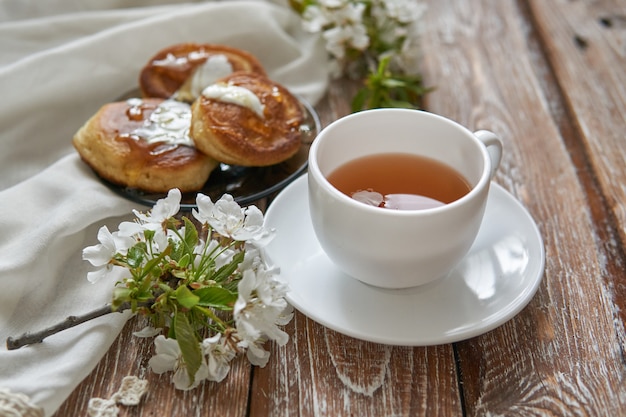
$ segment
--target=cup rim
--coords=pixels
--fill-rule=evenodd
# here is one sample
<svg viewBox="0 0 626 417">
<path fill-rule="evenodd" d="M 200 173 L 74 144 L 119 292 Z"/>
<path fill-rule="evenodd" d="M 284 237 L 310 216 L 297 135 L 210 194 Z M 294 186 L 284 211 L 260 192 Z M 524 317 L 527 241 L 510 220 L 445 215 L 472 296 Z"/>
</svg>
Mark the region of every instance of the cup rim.
<svg viewBox="0 0 626 417">
<path fill-rule="evenodd" d="M 315 177 L 324 188 L 328 192 L 335 198 L 352 207 L 379 215 L 396 217 L 403 216 L 418 216 L 422 217 L 434 215 L 452 210 L 470 200 L 474 199 L 490 182 L 491 161 L 486 147 L 476 136 L 472 131 L 457 122 L 440 115 L 423 110 L 394 108 L 376 108 L 350 114 L 334 121 L 321 130 L 313 141 L 309 151 L 308 164 L 308 175 Z M 333 186 L 322 172 L 317 162 L 316 156 L 321 143 L 320 137 L 324 137 L 331 130 L 356 118 L 364 117 L 368 114 L 381 112 L 405 114 L 418 112 L 422 117 L 431 118 L 454 127 L 470 139 L 479 147 L 484 163 L 483 171 L 479 179 L 469 192 L 456 200 L 434 208 L 405 210 L 392 210 L 365 204 L 348 196 Z"/>
</svg>

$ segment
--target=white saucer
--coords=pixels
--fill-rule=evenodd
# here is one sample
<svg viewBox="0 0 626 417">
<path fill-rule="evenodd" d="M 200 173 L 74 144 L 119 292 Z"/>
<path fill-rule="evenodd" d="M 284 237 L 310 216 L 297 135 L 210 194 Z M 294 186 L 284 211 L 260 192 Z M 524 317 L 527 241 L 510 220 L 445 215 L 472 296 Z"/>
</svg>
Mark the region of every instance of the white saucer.
<svg viewBox="0 0 626 417">
<path fill-rule="evenodd" d="M 267 225 L 277 230 L 276 236 L 267 248 L 270 260 L 280 267 L 282 278 L 289 284 L 288 301 L 301 312 L 321 324 L 346 335 L 368 341 L 393 345 L 420 346 L 450 343 L 480 335 L 501 325 L 519 313 L 533 297 L 543 277 L 545 254 L 542 240 L 536 225 L 528 213 L 514 197 L 497 184 L 492 184 L 484 220 L 476 240 L 465 260 L 447 277 L 419 287 L 399 290 L 389 290 L 369 286 L 340 272 L 322 251 L 313 231 L 309 216 L 307 176 L 303 175 L 282 191 L 268 208 L 265 218 Z"/>
</svg>

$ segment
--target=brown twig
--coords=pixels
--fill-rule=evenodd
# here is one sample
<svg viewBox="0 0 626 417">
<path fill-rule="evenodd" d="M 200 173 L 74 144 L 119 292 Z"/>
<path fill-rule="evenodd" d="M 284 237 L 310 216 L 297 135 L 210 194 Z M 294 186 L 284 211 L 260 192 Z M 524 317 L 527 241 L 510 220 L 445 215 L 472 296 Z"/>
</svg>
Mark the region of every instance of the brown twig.
<svg viewBox="0 0 626 417">
<path fill-rule="evenodd" d="M 131 308 L 130 303 L 124 303 L 114 311 L 110 303 L 102 307 L 82 315 L 76 316 L 68 316 L 65 320 L 54 325 L 36 332 L 27 332 L 15 338 L 9 336 L 6 341 L 7 350 L 13 350 L 18 349 L 24 346 L 42 342 L 45 338 L 49 336 L 70 328 L 88 321 L 114 312 L 122 312 Z"/>
</svg>

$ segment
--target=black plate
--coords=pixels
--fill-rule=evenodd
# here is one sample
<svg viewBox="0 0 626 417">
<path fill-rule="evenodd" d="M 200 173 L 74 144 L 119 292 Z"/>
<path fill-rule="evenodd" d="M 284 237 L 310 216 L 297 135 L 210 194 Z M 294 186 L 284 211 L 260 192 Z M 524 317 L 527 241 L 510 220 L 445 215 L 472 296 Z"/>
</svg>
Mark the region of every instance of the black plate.
<svg viewBox="0 0 626 417">
<path fill-rule="evenodd" d="M 221 164 L 213 171 L 202 189 L 196 192 L 183 193 L 181 204 L 181 210 L 190 210 L 197 207 L 195 202 L 197 193 L 208 195 L 214 202 L 224 194 L 230 194 L 240 205 L 244 206 L 266 197 L 282 189 L 306 171 L 310 145 L 321 129 L 319 117 L 313 107 L 304 100 L 298 97 L 302 107 L 304 118 L 301 128 L 301 146 L 298 152 L 291 158 L 281 163 L 265 167 L 246 167 L 233 165 Z M 124 187 L 102 180 L 105 184 L 118 194 L 130 200 L 151 207 L 160 199 L 166 197 L 166 193 L 147 193 L 135 188 Z M 123 96 L 122 100 L 134 96 L 133 92 Z"/>
</svg>

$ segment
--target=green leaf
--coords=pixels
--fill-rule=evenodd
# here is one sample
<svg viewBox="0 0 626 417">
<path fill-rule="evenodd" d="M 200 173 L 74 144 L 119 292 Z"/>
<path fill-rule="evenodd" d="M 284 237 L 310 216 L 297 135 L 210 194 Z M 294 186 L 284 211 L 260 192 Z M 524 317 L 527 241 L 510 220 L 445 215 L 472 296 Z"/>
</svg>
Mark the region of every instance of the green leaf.
<svg viewBox="0 0 626 417">
<path fill-rule="evenodd" d="M 115 311 L 124 303 L 130 301 L 131 297 L 131 290 L 126 287 L 114 287 L 113 291 L 112 310 Z"/>
<path fill-rule="evenodd" d="M 418 75 L 409 75 L 401 73 L 395 73 L 388 68 L 390 63 L 390 56 L 386 56 L 381 58 L 375 71 L 368 74 L 364 81 L 365 87 L 357 91 L 352 101 L 351 106 L 352 112 L 355 112 L 366 109 L 388 107 L 419 108 L 422 97 L 431 90 L 423 86 L 421 77 Z"/>
<path fill-rule="evenodd" d="M 357 91 L 357 92 L 354 97 L 351 104 L 351 108 L 352 112 L 357 112 L 363 110 L 364 105 L 370 91 L 366 88 L 362 88 Z"/>
<path fill-rule="evenodd" d="M 194 294 L 199 297 L 198 305 L 206 307 L 212 307 L 224 310 L 231 310 L 237 299 L 237 294 L 234 293 L 222 287 L 205 287 L 194 291 Z"/>
<path fill-rule="evenodd" d="M 156 257 L 149 260 L 144 267 L 144 277 L 150 274 L 156 277 L 161 276 L 163 271 L 159 264 L 171 250 L 169 245 L 163 252 Z"/>
<path fill-rule="evenodd" d="M 172 260 L 178 261 L 184 256 L 185 252 L 185 248 L 183 244 L 178 241 L 174 241 L 170 240 L 170 247 L 172 247 L 172 250 L 170 256 Z"/>
<path fill-rule="evenodd" d="M 404 81 L 392 78 L 382 79 L 381 84 L 384 88 L 385 87 L 389 89 L 398 88 L 407 88 L 407 83 Z"/>
<path fill-rule="evenodd" d="M 243 251 L 235 254 L 231 262 L 223 266 L 216 272 L 212 278 L 216 282 L 222 282 L 232 275 L 236 270 L 239 264 L 243 261 L 245 253 Z"/>
<path fill-rule="evenodd" d="M 190 383 L 193 384 L 195 380 L 195 376 L 202 363 L 202 353 L 200 344 L 196 337 L 192 327 L 184 314 L 177 312 L 174 318 L 174 323 L 176 339 L 181 351 L 184 364 L 190 377 Z"/>
<path fill-rule="evenodd" d="M 174 292 L 176 299 L 181 306 L 190 309 L 197 305 L 201 298 L 191 292 L 187 286 L 181 285 Z"/>
<path fill-rule="evenodd" d="M 140 267 L 144 259 L 145 245 L 139 244 L 133 246 L 128 250 L 127 257 L 129 267 L 134 268 Z"/>
<path fill-rule="evenodd" d="M 400 108 L 405 108 L 410 109 L 415 107 L 412 103 L 406 101 L 396 100 L 391 99 L 387 102 L 389 107 Z"/>
<path fill-rule="evenodd" d="M 176 337 L 175 330 L 175 326 L 170 326 L 167 337 L 175 339 Z"/>
<path fill-rule="evenodd" d="M 192 250 L 197 245 L 198 241 L 198 234 L 197 230 L 195 226 L 187 217 L 183 217 L 184 222 L 185 226 L 185 233 L 184 240 L 187 247 Z"/>
<path fill-rule="evenodd" d="M 188 276 L 187 270 L 183 269 L 181 270 L 172 270 L 170 273 L 175 277 L 181 279 L 186 279 Z"/>
<path fill-rule="evenodd" d="M 154 237 L 156 233 L 155 231 L 149 230 L 144 230 L 144 236 L 146 240 L 147 241 L 151 241 Z"/>
<path fill-rule="evenodd" d="M 186 268 L 189 264 L 191 260 L 191 257 L 189 253 L 185 253 L 178 261 L 178 266 L 181 268 Z"/>
</svg>

